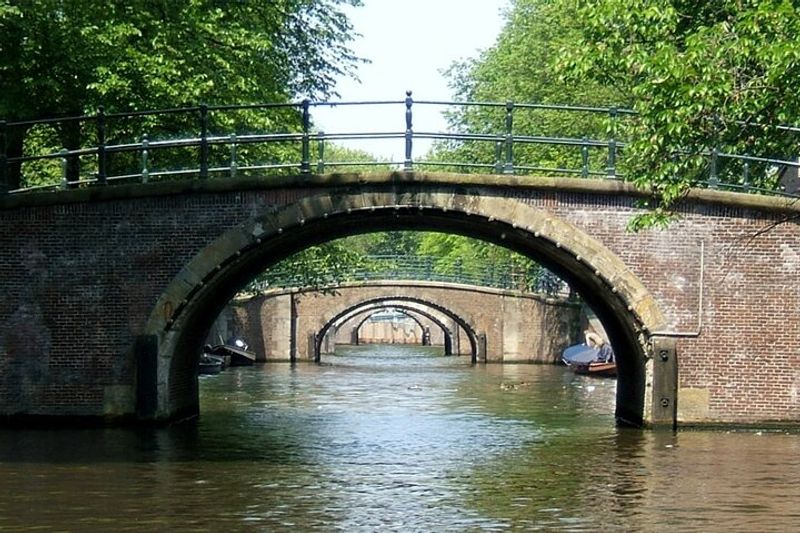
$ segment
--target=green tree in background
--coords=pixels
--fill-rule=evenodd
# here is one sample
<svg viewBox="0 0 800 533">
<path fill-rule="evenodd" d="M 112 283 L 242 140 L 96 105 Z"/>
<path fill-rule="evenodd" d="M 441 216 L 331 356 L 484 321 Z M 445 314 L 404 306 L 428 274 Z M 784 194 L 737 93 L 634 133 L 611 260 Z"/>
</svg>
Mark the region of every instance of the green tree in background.
<svg viewBox="0 0 800 533">
<path fill-rule="evenodd" d="M 453 64 L 447 73 L 457 101 L 469 101 L 610 106 L 624 106 L 629 103 L 612 87 L 593 80 L 571 83 L 564 80 L 556 69 L 559 50 L 568 43 L 574 43 L 580 36 L 576 22 L 576 7 L 574 2 L 546 0 L 514 0 L 505 15 L 506 23 L 496 43 L 477 57 Z M 548 110 L 516 108 L 513 115 L 515 135 L 605 139 L 609 125 L 607 116 Z M 581 169 L 581 147 L 549 146 L 514 144 L 514 164 L 535 167 Z M 505 131 L 505 108 L 466 107 L 455 111 L 450 116 L 451 127 L 458 132 L 501 134 Z M 440 161 L 462 160 L 486 163 L 495 162 L 495 145 L 487 142 L 460 142 L 438 144 L 434 157 Z M 605 169 L 604 152 L 591 153 L 592 168 L 596 171 Z"/>
<path fill-rule="evenodd" d="M 361 0 L 278 0 L 268 1 L 176 0 L 107 1 L 103 0 L 0 0 L 0 118 L 8 121 L 94 114 L 102 104 L 108 113 L 220 103 L 282 102 L 299 95 L 315 98 L 333 95 L 335 76 L 350 73 L 357 60 L 347 46 L 354 34 L 350 23 L 341 10 L 342 5 L 358 5 Z M 39 143 L 54 143 L 70 149 L 79 147 L 84 132 L 76 121 L 60 124 L 54 131 L 37 133 Z M 27 128 L 10 128 L 7 134 L 8 155 L 13 158 L 22 154 Z M 256 125 L 286 120 L 285 116 L 272 117 L 249 114 L 232 120 Z M 170 127 L 175 131 L 196 131 L 197 123 L 186 124 L 177 119 Z M 19 169 L 11 169 L 11 188 L 20 186 Z M 77 161 L 72 161 L 71 177 L 76 178 Z M 122 125 L 120 136 L 129 134 Z"/>
<path fill-rule="evenodd" d="M 463 236 L 434 232 L 404 231 L 391 231 L 358 235 L 335 240 L 303 250 L 268 269 L 246 288 L 244 292 L 254 292 L 269 288 L 290 286 L 327 290 L 340 283 L 370 279 L 411 279 L 448 281 L 554 294 L 561 290 L 562 284 L 558 278 L 530 259 L 494 244 Z"/>
<path fill-rule="evenodd" d="M 638 220 L 633 226 L 669 221 L 671 205 L 685 194 L 692 185 L 709 177 L 710 158 L 698 154 L 718 148 L 726 152 L 784 159 L 796 158 L 799 138 L 775 127 L 779 124 L 800 122 L 800 94 L 796 87 L 800 72 L 800 15 L 796 1 L 782 0 L 718 0 L 707 2 L 684 0 L 578 0 L 575 22 L 579 37 L 565 43 L 560 66 L 567 82 L 577 85 L 590 81 L 614 88 L 640 113 L 626 153 L 631 179 L 640 186 L 650 187 L 655 196 L 650 216 Z M 741 161 L 720 158 L 717 168 L 721 182 L 743 185 L 744 174 Z M 778 175 L 770 165 L 749 168 L 751 185 L 776 188 Z"/>
</svg>

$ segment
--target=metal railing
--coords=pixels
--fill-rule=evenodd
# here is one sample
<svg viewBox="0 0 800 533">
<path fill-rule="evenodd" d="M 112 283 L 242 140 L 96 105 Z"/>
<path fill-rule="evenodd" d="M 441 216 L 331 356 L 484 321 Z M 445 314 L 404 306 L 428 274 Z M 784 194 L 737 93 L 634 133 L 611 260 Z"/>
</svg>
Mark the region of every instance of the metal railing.
<svg viewBox="0 0 800 533">
<path fill-rule="evenodd" d="M 124 113 L 106 113 L 101 107 L 96 114 L 39 120 L 8 122 L 0 120 L 0 194 L 104 185 L 119 182 L 142 182 L 246 175 L 299 174 L 322 174 L 331 169 L 366 167 L 398 169 L 409 172 L 418 169 L 449 169 L 519 175 L 535 173 L 623 179 L 625 170 L 618 168 L 619 155 L 626 145 L 626 122 L 635 116 L 633 110 L 601 107 L 502 102 L 466 102 L 413 100 L 410 90 L 404 99 L 350 102 L 302 102 L 231 105 L 213 105 Z M 726 152 L 720 145 L 692 154 L 675 154 L 703 158 L 706 179 L 696 179 L 697 186 L 735 189 L 753 193 L 780 194 L 784 191 L 752 185 L 755 172 L 797 171 L 800 163 L 796 160 Z M 353 106 L 398 106 L 403 109 L 404 129 L 363 132 L 344 131 L 324 132 L 315 130 L 311 110 L 322 107 L 338 108 L 344 113 Z M 435 132 L 414 130 L 414 112 L 417 108 L 486 114 L 487 132 Z M 396 140 L 403 143 L 403 160 L 326 159 L 326 149 L 338 143 L 360 140 Z M 45 149 L 36 153 L 26 153 L 20 139 L 35 131 L 44 147 L 66 131 L 72 131 L 74 139 L 82 139 L 75 147 Z M 441 160 L 429 153 L 415 158 L 414 140 L 427 139 L 468 152 L 457 160 Z M 576 117 L 565 122 L 573 126 L 561 134 L 549 127 L 555 115 Z M 724 161 L 737 170 L 735 179 L 721 179 Z M 788 135 L 798 134 L 800 128 L 780 127 Z M 588 135 L 602 131 L 602 138 Z M 41 184 L 42 175 L 51 178 Z"/>
<path fill-rule="evenodd" d="M 566 287 L 562 280 L 547 270 L 534 264 L 529 268 L 510 266 L 506 263 L 492 262 L 444 261 L 438 257 L 415 255 L 368 255 L 360 259 L 355 265 L 349 264 L 342 268 L 332 268 L 328 262 L 298 264 L 290 259 L 275 265 L 248 286 L 247 292 L 262 292 L 266 290 L 280 288 L 314 288 L 333 287 L 344 283 L 395 280 L 440 282 L 494 288 L 549 295 L 561 294 Z"/>
</svg>

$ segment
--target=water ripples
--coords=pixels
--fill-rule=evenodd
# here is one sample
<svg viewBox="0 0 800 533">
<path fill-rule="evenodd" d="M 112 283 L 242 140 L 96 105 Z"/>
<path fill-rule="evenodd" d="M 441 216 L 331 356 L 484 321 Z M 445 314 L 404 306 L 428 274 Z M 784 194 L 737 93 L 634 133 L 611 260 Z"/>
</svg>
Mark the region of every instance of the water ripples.
<svg viewBox="0 0 800 533">
<path fill-rule="evenodd" d="M 799 528 L 800 435 L 706 432 L 654 433 L 615 428 L 613 420 L 615 381 L 575 376 L 563 367 L 516 365 L 469 365 L 465 358 L 441 356 L 436 350 L 407 347 L 358 347 L 326 359 L 325 365 L 266 365 L 232 369 L 201 381 L 201 420 L 158 430 L 0 432 L 0 530 L 7 531 L 61 530 L 170 531 L 226 530 L 237 531 L 580 531 L 619 530 L 632 531 L 795 530 Z"/>
</svg>

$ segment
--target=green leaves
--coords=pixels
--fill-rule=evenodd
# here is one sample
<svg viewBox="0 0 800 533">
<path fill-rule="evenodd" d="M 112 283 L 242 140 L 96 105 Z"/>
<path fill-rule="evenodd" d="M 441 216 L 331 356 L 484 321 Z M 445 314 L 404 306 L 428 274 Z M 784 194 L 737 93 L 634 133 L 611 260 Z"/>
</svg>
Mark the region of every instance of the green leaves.
<svg viewBox="0 0 800 533">
<path fill-rule="evenodd" d="M 639 112 L 638 123 L 624 154 L 632 181 L 653 191 L 658 210 L 632 224 L 635 228 L 670 220 L 669 209 L 695 184 L 712 178 L 709 152 L 716 149 L 723 153 L 787 159 L 796 155 L 797 138 L 768 125 L 782 122 L 799 122 L 800 100 L 796 86 L 800 45 L 796 37 L 800 28 L 800 15 L 793 3 L 785 0 L 744 1 L 724 0 L 715 2 L 602 0 L 582 3 L 576 20 L 579 38 L 567 44 L 558 64 L 566 79 L 612 83 Z M 741 161 L 723 158 L 717 160 L 716 177 L 720 184 L 744 185 L 745 170 Z M 748 170 L 748 186 L 775 188 L 778 181 L 768 165 L 752 165 Z"/>
<path fill-rule="evenodd" d="M 358 5 L 359 0 L 275 0 L 270 2 L 201 0 L 183 0 L 131 2 L 99 0 L 0 0 L 0 118 L 9 121 L 95 113 L 102 104 L 107 113 L 225 103 L 285 102 L 300 96 L 323 98 L 333 94 L 334 75 L 351 72 L 358 60 L 347 47 L 353 38 L 351 25 L 340 9 L 345 5 Z M 11 132 L 10 154 L 35 151 L 32 137 L 23 148 L 25 131 Z M 239 125 L 259 124 L 258 116 L 241 114 Z M 131 127 L 120 135 L 140 139 L 142 132 Z M 10 184 L 12 188 L 25 184 L 17 174 Z M 61 145 L 74 148 L 75 139 L 61 139 Z M 166 127 L 176 132 L 187 125 L 177 123 Z M 184 133 L 196 131 L 193 123 Z"/>
</svg>

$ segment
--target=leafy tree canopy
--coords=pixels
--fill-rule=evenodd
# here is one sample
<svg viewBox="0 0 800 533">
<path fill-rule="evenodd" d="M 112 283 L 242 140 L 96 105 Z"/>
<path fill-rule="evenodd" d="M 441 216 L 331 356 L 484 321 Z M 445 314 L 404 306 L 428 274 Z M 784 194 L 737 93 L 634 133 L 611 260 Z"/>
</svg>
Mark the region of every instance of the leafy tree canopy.
<svg viewBox="0 0 800 533">
<path fill-rule="evenodd" d="M 694 185 L 712 178 L 711 151 L 786 160 L 797 158 L 798 135 L 775 127 L 800 122 L 800 93 L 795 89 L 800 69 L 800 15 L 797 3 L 790 0 L 717 0 L 710 2 L 679 0 L 513 0 L 506 15 L 507 22 L 496 44 L 475 59 L 454 64 L 449 73 L 455 94 L 463 99 L 630 107 L 639 115 L 618 123 L 614 134 L 627 144 L 617 165 L 629 180 L 653 192 L 650 215 L 633 220 L 633 228 L 669 221 L 672 205 Z M 610 122 L 550 111 L 516 112 L 514 118 L 515 134 L 601 138 Z M 775 190 L 782 174 L 773 163 L 751 163 L 746 169 L 741 160 L 720 156 L 713 168 L 719 184 Z M 568 148 L 539 146 L 515 148 L 514 163 L 550 168 L 577 168 L 576 153 Z M 502 111 L 469 110 L 453 113 L 452 123 L 463 131 L 502 132 Z M 493 160 L 492 147 L 475 143 L 451 143 L 439 146 L 438 160 L 455 160 L 453 153 L 487 163 Z"/>
<path fill-rule="evenodd" d="M 285 102 L 299 95 L 320 99 L 334 94 L 335 77 L 351 73 L 358 60 L 347 47 L 355 34 L 341 7 L 360 4 L 360 0 L 169 0 L 114 1 L 102 0 L 0 0 L 0 119 L 9 121 L 94 114 L 102 104 L 108 113 L 225 103 Z M 5 133 L 8 157 L 40 152 L 51 153 L 53 147 L 80 148 L 82 139 L 94 136 L 90 125 L 68 122 L 30 132 L 28 126 L 11 128 Z M 229 134 L 234 123 L 247 129 L 271 123 L 297 125 L 297 117 L 243 112 L 236 115 L 215 114 L 212 125 Z M 138 139 L 151 126 L 145 117 L 139 124 L 109 124 L 109 141 Z M 175 115 L 171 123 L 158 125 L 168 133 L 198 130 L 196 117 Z M 10 189 L 24 185 L 21 166 L 13 164 L 8 176 Z M 68 181 L 77 181 L 80 173 L 78 158 L 71 158 Z M 38 165 L 31 174 L 34 180 L 50 179 Z M 256 157 L 242 149 L 242 158 Z M 123 157 L 114 162 L 119 165 L 127 164 Z"/>
<path fill-rule="evenodd" d="M 299 94 L 314 97 L 331 95 L 336 75 L 350 72 L 356 60 L 347 46 L 353 35 L 351 24 L 339 8 L 345 4 L 358 5 L 360 0 L 275 0 L 271 1 L 175 0 L 110 1 L 102 0 L 0 0 L 0 116 L 9 119 L 34 118 L 93 112 L 103 103 L 111 112 L 209 103 L 281 101 Z"/>
<path fill-rule="evenodd" d="M 708 3 L 685 0 L 564 0 L 577 6 L 575 21 L 579 38 L 565 43 L 559 65 L 565 82 L 580 84 L 587 80 L 610 87 L 624 95 L 640 115 L 626 153 L 634 183 L 651 187 L 656 196 L 656 209 L 646 224 L 665 220 L 670 205 L 685 194 L 690 186 L 709 177 L 709 157 L 690 157 L 718 146 L 721 151 L 785 159 L 796 157 L 798 138 L 774 127 L 780 123 L 797 123 L 800 118 L 800 93 L 795 89 L 800 69 L 800 14 L 796 3 L 789 0 L 716 0 Z M 719 175 L 723 182 L 743 185 L 742 163 L 728 159 L 720 161 Z M 768 166 L 750 169 L 751 184 L 774 189 L 777 179 Z"/>
<path fill-rule="evenodd" d="M 576 22 L 576 6 L 574 2 L 546 0 L 514 0 L 505 13 L 506 23 L 495 44 L 475 58 L 454 63 L 446 73 L 457 100 L 468 101 L 611 106 L 626 106 L 624 95 L 608 85 L 587 79 L 575 84 L 560 76 L 556 66 L 559 50 L 568 43 L 574 43 L 580 36 Z M 569 112 L 538 109 L 521 109 L 514 109 L 513 130 L 516 135 L 605 139 L 609 125 L 607 116 L 600 114 L 578 114 Z M 516 144 L 514 148 L 514 164 L 534 167 L 556 169 L 581 169 L 581 147 L 568 146 Z M 466 107 L 455 111 L 450 117 L 451 127 L 459 132 L 500 134 L 505 132 L 505 108 Z M 433 159 L 441 161 L 470 161 L 478 163 L 494 163 L 496 146 L 490 142 L 468 142 L 439 144 Z M 592 170 L 604 170 L 606 165 L 604 152 L 598 150 L 591 155 Z"/>
</svg>

